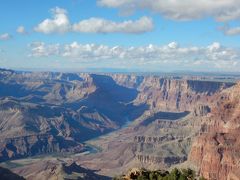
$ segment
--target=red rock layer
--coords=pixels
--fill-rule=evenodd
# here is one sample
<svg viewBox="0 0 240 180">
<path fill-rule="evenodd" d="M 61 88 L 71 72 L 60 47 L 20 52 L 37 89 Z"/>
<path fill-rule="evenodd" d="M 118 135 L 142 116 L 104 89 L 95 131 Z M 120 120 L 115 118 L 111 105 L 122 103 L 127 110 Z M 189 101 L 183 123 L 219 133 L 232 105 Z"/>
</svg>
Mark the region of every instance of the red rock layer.
<svg viewBox="0 0 240 180">
<path fill-rule="evenodd" d="M 240 179 L 240 113 L 240 83 L 233 87 L 223 91 L 214 97 L 212 101 L 212 111 L 210 117 L 206 121 L 205 128 L 203 128 L 203 131 L 199 137 L 193 143 L 189 157 L 189 160 L 199 167 L 201 175 L 208 179 L 225 180 L 235 180 Z"/>
</svg>

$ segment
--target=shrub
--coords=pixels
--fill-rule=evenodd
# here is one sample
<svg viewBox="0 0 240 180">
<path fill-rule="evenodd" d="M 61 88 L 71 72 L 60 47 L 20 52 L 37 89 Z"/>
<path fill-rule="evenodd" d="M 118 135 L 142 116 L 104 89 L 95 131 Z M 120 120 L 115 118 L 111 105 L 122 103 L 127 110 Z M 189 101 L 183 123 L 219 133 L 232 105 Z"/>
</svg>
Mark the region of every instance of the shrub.
<svg viewBox="0 0 240 180">
<path fill-rule="evenodd" d="M 123 175 L 119 177 L 114 178 L 114 180 L 154 180 L 195 180 L 197 179 L 195 171 L 189 168 L 187 169 L 182 169 L 180 170 L 176 168 L 175 168 L 169 173 L 168 171 L 164 171 L 160 170 L 152 171 L 144 169 L 135 170 L 133 174 L 131 171 L 127 175 Z M 200 177 L 199 180 L 207 180 L 202 177 Z"/>
</svg>

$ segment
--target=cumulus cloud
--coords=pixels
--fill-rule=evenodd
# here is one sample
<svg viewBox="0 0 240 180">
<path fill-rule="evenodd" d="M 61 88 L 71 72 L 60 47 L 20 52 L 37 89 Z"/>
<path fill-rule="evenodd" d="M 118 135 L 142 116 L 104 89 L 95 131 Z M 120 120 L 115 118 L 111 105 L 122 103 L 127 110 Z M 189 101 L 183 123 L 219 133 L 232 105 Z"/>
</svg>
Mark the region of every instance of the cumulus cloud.
<svg viewBox="0 0 240 180">
<path fill-rule="evenodd" d="M 0 40 L 8 40 L 12 38 L 12 37 L 9 33 L 5 33 L 0 35 Z"/>
<path fill-rule="evenodd" d="M 176 49 L 178 47 L 178 43 L 174 42 L 172 42 L 168 44 L 168 47 L 171 48 Z"/>
<path fill-rule="evenodd" d="M 128 67 L 134 66 L 138 67 L 140 66 L 144 67 L 153 65 L 155 67 L 163 65 L 176 65 L 189 67 L 191 66 L 193 67 L 210 65 L 215 68 L 222 68 L 224 69 L 233 67 L 239 64 L 240 58 L 240 53 L 238 49 L 227 48 L 223 46 L 219 43 L 215 42 L 205 47 L 192 46 L 188 47 L 182 47 L 176 42 L 172 42 L 166 45 L 158 46 L 151 44 L 147 46 L 137 47 L 130 47 L 114 46 L 112 47 L 104 45 L 88 44 L 80 44 L 77 42 L 62 45 L 56 44 L 51 44 L 51 45 L 37 42 L 30 45 L 31 49 L 31 56 L 37 57 L 46 56 L 56 56 L 63 57 L 67 59 L 76 60 L 80 62 L 88 62 L 90 63 L 94 61 L 110 61 L 121 64 L 127 64 Z"/>
<path fill-rule="evenodd" d="M 221 46 L 221 44 L 216 42 L 207 47 L 206 55 L 207 59 L 213 60 L 214 61 L 218 61 L 218 60 L 222 61 L 226 61 L 231 62 L 231 61 L 235 62 L 239 59 L 240 55 L 237 50 L 235 50 Z"/>
<path fill-rule="evenodd" d="M 71 24 L 71 23 L 67 15 L 67 11 L 58 7 L 55 8 L 51 10 L 53 17 L 52 19 L 47 19 L 43 21 L 34 28 L 35 31 L 47 34 L 54 33 L 76 32 L 87 33 L 142 33 L 147 32 L 152 30 L 154 25 L 151 18 L 145 16 L 135 21 L 131 20 L 120 22 L 116 22 L 108 20 L 101 18 L 95 18 L 95 17 L 88 19 L 83 20 L 77 23 Z"/>
<path fill-rule="evenodd" d="M 53 15 L 52 19 L 46 19 L 36 26 L 34 29 L 37 32 L 46 33 L 44 34 L 57 33 L 64 33 L 70 30 L 71 28 L 70 22 L 67 15 L 67 11 L 64 9 L 57 7 L 52 9 L 51 8 L 52 17 Z"/>
<path fill-rule="evenodd" d="M 159 13 L 165 17 L 170 19 L 179 20 L 190 20 L 202 18 L 209 16 L 213 17 L 218 21 L 226 21 L 235 20 L 240 18 L 240 10 L 239 8 L 240 4 L 240 0 L 218 0 L 220 1 L 212 0 L 183 0 L 185 1 L 177 0 L 98 0 L 98 5 L 111 8 L 118 8 L 122 10 L 128 9 L 132 10 L 145 9 L 155 12 Z"/>
<path fill-rule="evenodd" d="M 154 25 L 153 24 L 152 19 L 147 17 L 143 17 L 138 20 L 134 21 L 128 20 L 130 21 L 126 21 L 120 22 L 119 23 L 107 20 L 100 18 L 92 18 L 85 20 L 81 21 L 78 23 L 73 25 L 73 29 L 75 32 L 94 33 L 142 33 L 147 32 L 152 30 Z"/>
<path fill-rule="evenodd" d="M 28 55 L 31 57 L 44 57 L 49 56 L 60 55 L 59 50 L 59 44 L 46 44 L 43 42 L 34 42 L 29 45 L 29 46 L 31 49 L 31 54 Z"/>
<path fill-rule="evenodd" d="M 17 33 L 22 34 L 27 34 L 27 33 L 24 26 L 19 26 L 16 30 Z"/>
</svg>

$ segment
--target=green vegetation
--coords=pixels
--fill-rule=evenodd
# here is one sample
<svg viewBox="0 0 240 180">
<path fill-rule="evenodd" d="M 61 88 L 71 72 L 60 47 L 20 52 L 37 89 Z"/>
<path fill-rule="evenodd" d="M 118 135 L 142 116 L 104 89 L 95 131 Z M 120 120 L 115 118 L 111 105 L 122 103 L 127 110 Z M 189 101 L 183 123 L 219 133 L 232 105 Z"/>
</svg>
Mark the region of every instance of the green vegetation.
<svg viewBox="0 0 240 180">
<path fill-rule="evenodd" d="M 113 180 L 198 180 L 196 179 L 206 180 L 202 177 L 198 178 L 196 175 L 195 171 L 194 171 L 190 169 L 182 169 L 180 170 L 176 168 L 175 168 L 171 171 L 164 171 L 160 170 L 152 171 L 144 169 L 135 170 L 131 170 L 125 175 L 113 178 Z"/>
</svg>

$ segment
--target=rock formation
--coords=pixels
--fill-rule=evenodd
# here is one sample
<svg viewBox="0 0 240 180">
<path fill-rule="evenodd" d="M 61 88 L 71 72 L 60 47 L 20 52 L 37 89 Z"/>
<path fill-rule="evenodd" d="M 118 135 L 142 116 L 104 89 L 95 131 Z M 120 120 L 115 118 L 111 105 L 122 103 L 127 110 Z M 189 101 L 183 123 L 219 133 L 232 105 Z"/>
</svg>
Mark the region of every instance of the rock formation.
<svg viewBox="0 0 240 180">
<path fill-rule="evenodd" d="M 223 82 L 198 78 L 167 76 L 114 74 L 63 73 L 39 72 L 17 72 L 9 70 L 0 70 L 0 161 L 50 153 L 81 152 L 87 149 L 85 141 L 98 137 L 107 133 L 112 132 L 109 136 L 91 141 L 92 145 L 100 146 L 103 152 L 73 159 L 78 163 L 94 169 L 101 168 L 101 173 L 109 174 L 125 170 L 135 166 L 161 167 L 166 168 L 186 161 L 188 156 L 190 162 L 199 168 L 202 175 L 210 179 L 226 177 L 232 178 L 239 177 L 239 149 L 240 143 L 238 138 L 239 130 L 239 109 L 240 105 L 239 98 L 240 85 L 232 82 Z M 126 123 L 130 126 L 125 127 Z"/>
<path fill-rule="evenodd" d="M 0 168 L 0 179 L 5 180 L 26 180 L 24 178 L 16 174 L 5 168 L 1 167 Z"/>
<path fill-rule="evenodd" d="M 208 179 L 216 179 L 220 180 L 233 179 L 240 179 L 240 141 L 239 137 L 240 133 L 240 84 L 238 84 L 233 87 L 223 91 L 213 97 L 212 104 L 212 111 L 209 118 L 206 121 L 206 127 L 201 133 L 201 135 L 194 140 L 189 157 L 189 161 L 190 161 L 198 167 L 201 175 Z"/>
<path fill-rule="evenodd" d="M 54 160 L 53 159 L 49 160 L 41 160 L 34 163 L 31 163 L 25 166 L 21 167 L 14 168 L 14 172 L 15 172 L 22 175 L 23 176 L 28 180 L 67 180 L 71 179 L 84 180 L 110 180 L 110 178 L 96 174 L 96 171 L 91 170 L 84 168 L 80 166 L 74 162 L 63 162 L 58 160 Z"/>
<path fill-rule="evenodd" d="M 113 81 L 111 77 L 102 75 L 81 74 L 59 73 L 31 73 L 8 71 L 0 71 L 0 117 L 0 161 L 4 161 L 10 159 L 19 158 L 41 154 L 57 152 L 76 152 L 85 151 L 82 142 L 118 128 L 126 122 L 132 120 L 141 114 L 145 107 L 141 105 L 138 106 L 131 103 L 137 96 L 137 90 L 120 86 Z"/>
</svg>

